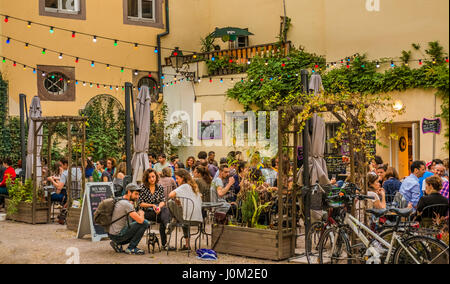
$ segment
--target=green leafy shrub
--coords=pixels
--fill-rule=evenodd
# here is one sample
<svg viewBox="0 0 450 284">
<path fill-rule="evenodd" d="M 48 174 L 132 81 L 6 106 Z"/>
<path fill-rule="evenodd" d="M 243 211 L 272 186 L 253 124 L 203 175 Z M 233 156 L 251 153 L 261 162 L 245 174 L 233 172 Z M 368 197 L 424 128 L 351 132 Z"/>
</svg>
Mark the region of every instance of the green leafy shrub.
<svg viewBox="0 0 450 284">
<path fill-rule="evenodd" d="M 17 178 L 13 183 L 10 178 L 7 181 L 7 185 L 9 197 L 9 201 L 7 209 L 7 215 L 10 216 L 16 214 L 18 211 L 18 206 L 21 202 L 32 203 L 33 199 L 33 190 L 32 179 L 27 179 L 24 184 Z"/>
</svg>

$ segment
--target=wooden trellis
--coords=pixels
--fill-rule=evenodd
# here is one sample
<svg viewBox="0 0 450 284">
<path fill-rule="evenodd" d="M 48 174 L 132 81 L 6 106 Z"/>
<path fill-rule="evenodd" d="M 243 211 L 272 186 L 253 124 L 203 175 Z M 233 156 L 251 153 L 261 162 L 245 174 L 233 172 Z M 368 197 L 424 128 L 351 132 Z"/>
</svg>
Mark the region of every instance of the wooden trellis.
<svg viewBox="0 0 450 284">
<path fill-rule="evenodd" d="M 68 198 L 68 205 L 71 206 L 73 200 L 72 199 L 71 189 L 72 185 L 72 169 L 73 165 L 72 156 L 72 126 L 78 126 L 78 129 L 81 129 L 81 133 L 77 135 L 77 139 L 81 139 L 81 158 L 82 180 L 81 188 L 82 190 L 81 195 L 82 197 L 85 186 L 85 151 L 86 129 L 86 124 L 87 118 L 76 116 L 58 116 L 56 117 L 48 117 L 32 118 L 32 122 L 34 127 L 34 131 L 32 139 L 34 139 L 32 176 L 33 186 L 32 220 L 32 224 L 36 224 L 36 205 L 38 197 L 38 189 L 39 191 L 42 183 L 38 183 L 37 171 L 38 137 L 44 137 L 38 133 L 45 124 L 49 129 L 47 137 L 48 156 L 47 157 L 48 164 L 51 164 L 51 159 L 52 137 L 55 132 L 55 124 L 63 122 L 67 123 L 68 173 L 68 179 L 65 185 L 66 187 Z M 48 213 L 47 222 L 50 222 L 51 201 L 50 194 L 47 199 L 48 209 Z M 40 123 L 39 127 L 36 126 Z"/>
</svg>

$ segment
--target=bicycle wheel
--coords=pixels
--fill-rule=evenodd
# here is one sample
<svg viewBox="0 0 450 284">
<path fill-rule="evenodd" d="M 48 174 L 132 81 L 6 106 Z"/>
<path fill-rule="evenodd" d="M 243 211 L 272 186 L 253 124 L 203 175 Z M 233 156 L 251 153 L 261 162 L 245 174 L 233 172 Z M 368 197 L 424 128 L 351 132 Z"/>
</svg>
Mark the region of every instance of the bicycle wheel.
<svg viewBox="0 0 450 284">
<path fill-rule="evenodd" d="M 346 232 L 339 228 L 332 227 L 326 230 L 322 235 L 320 239 L 318 248 L 319 252 L 319 264 L 352 264 L 352 259 L 351 248 Z"/>
<path fill-rule="evenodd" d="M 324 231 L 324 226 L 326 225 L 322 222 L 316 222 L 311 225 L 311 226 L 308 232 L 305 237 L 305 244 L 306 256 L 309 264 L 317 264 L 318 262 L 318 249 L 319 241 L 321 236 Z"/>
<path fill-rule="evenodd" d="M 421 264 L 449 264 L 449 247 L 444 243 L 436 239 L 428 237 L 422 236 L 415 236 L 408 239 L 403 242 L 404 246 L 408 249 L 408 251 L 402 246 L 398 246 L 394 254 L 393 260 L 394 264 L 417 264 L 417 262 Z"/>
</svg>

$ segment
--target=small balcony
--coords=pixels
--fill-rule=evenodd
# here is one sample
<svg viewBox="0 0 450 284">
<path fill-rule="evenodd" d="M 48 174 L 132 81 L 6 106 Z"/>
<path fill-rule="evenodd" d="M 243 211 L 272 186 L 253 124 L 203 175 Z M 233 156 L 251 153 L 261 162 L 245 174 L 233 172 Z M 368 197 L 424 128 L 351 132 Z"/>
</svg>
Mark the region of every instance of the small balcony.
<svg viewBox="0 0 450 284">
<path fill-rule="evenodd" d="M 205 61 L 208 69 L 208 76 L 213 76 L 237 74 L 244 73 L 247 69 L 249 64 L 248 63 L 253 57 L 267 57 L 280 52 L 285 56 L 290 52 L 291 42 L 287 42 L 280 45 L 280 43 L 272 43 L 225 50 L 218 50 L 210 52 L 194 54 L 184 56 L 180 56 L 176 59 L 186 64 Z M 167 66 L 172 65 L 171 56 L 165 59 Z"/>
</svg>

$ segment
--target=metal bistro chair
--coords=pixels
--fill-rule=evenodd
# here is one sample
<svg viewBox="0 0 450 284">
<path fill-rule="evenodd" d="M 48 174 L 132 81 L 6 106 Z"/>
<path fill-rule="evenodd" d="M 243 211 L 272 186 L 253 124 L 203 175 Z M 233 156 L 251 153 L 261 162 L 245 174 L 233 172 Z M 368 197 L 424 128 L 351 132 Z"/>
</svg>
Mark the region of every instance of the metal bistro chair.
<svg viewBox="0 0 450 284">
<path fill-rule="evenodd" d="M 422 228 L 429 228 L 433 227 L 433 221 L 437 216 L 438 215 L 441 217 L 447 217 L 448 219 L 449 214 L 449 205 L 448 203 L 446 204 L 438 204 L 427 206 L 420 212 L 417 213 L 419 214 L 415 217 L 420 219 L 419 220 L 420 226 Z M 448 222 L 447 218 L 446 222 Z"/>
<path fill-rule="evenodd" d="M 201 233 L 201 229 L 202 223 L 198 222 L 192 221 L 192 217 L 195 209 L 194 201 L 192 199 L 180 197 L 177 197 L 177 200 L 181 203 L 181 210 L 177 210 L 175 213 L 173 206 L 180 206 L 180 205 L 176 204 L 172 204 L 176 202 L 170 199 L 168 205 L 172 218 L 175 218 L 176 223 L 174 223 L 175 229 L 175 248 L 177 251 L 178 228 L 182 228 L 184 226 L 188 226 L 188 238 L 190 239 L 191 237 Z M 167 255 L 169 254 L 169 250 L 172 233 L 173 231 L 168 235 L 167 248 Z M 193 225 L 197 226 L 198 231 L 194 234 L 191 234 L 191 226 Z M 180 244 L 182 247 L 183 238 L 180 238 Z M 190 254 L 190 249 L 188 251 L 188 258 Z M 190 248 L 190 243 L 188 247 Z M 186 217 L 187 219 L 183 218 Z"/>
</svg>

